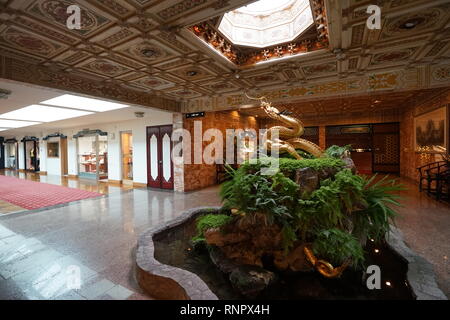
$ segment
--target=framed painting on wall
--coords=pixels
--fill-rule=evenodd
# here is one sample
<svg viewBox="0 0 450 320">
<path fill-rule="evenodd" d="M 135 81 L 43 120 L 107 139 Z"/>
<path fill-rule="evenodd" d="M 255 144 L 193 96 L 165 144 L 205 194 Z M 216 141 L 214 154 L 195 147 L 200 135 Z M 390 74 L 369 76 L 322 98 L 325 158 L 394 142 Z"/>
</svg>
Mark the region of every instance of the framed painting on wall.
<svg viewBox="0 0 450 320">
<path fill-rule="evenodd" d="M 47 145 L 47 157 L 50 158 L 59 158 L 59 142 L 48 142 Z"/>
<path fill-rule="evenodd" d="M 448 132 L 449 128 L 448 123 L 448 106 L 444 106 L 415 117 L 414 122 L 414 131 L 415 151 L 422 153 L 445 153 L 448 149 Z"/>
</svg>

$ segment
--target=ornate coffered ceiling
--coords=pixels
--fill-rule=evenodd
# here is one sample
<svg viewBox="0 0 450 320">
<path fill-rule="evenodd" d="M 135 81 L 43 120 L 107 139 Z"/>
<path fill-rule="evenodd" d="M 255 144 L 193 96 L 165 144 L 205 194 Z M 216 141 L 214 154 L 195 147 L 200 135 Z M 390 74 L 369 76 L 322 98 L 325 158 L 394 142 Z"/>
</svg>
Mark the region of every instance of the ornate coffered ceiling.
<svg viewBox="0 0 450 320">
<path fill-rule="evenodd" d="M 435 88 L 431 89 L 427 89 L 385 93 L 377 93 L 361 96 L 346 96 L 325 98 L 308 101 L 302 101 L 295 103 L 275 103 L 280 111 L 287 110 L 304 121 L 317 123 L 321 119 L 325 119 L 329 122 L 344 118 L 349 119 L 362 118 L 366 116 L 381 115 L 385 114 L 390 115 L 400 114 L 403 110 L 411 106 L 418 105 L 425 102 L 429 102 L 431 97 L 441 96 L 445 93 L 450 93 L 450 88 Z M 266 119 L 271 120 L 263 110 L 259 107 L 244 108 L 239 111 L 242 115 L 256 116 L 262 119 Z"/>
<path fill-rule="evenodd" d="M 312 8 L 322 9 L 326 17 L 325 25 L 316 24 L 310 31 L 311 41 L 296 47 L 300 54 L 292 54 L 287 46 L 283 47 L 283 56 L 279 59 L 274 48 L 270 48 L 273 59 L 251 60 L 260 63 L 240 66 L 226 58 L 192 32 L 193 28 L 214 21 L 218 22 L 223 14 L 252 2 L 251 0 L 8 0 L 0 0 L 0 77 L 95 96 L 173 111 L 214 110 L 234 108 L 249 103 L 242 95 L 243 90 L 248 90 L 254 94 L 266 94 L 276 101 L 301 101 L 396 90 L 405 91 L 450 86 L 450 5 L 448 0 L 375 0 L 382 10 L 382 30 L 370 30 L 366 27 L 367 7 L 375 1 L 353 0 L 311 0 Z M 82 10 L 81 30 L 70 30 L 66 27 L 67 5 L 78 4 Z M 319 46 L 321 34 L 326 35 L 326 45 Z"/>
</svg>

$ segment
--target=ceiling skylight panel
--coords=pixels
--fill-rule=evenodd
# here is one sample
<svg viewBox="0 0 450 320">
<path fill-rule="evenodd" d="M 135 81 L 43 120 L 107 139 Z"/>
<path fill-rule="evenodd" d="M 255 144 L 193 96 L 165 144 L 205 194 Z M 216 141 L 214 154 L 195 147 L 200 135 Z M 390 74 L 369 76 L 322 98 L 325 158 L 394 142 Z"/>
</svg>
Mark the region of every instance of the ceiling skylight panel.
<svg viewBox="0 0 450 320">
<path fill-rule="evenodd" d="M 0 118 L 4 119 L 17 120 L 35 121 L 42 122 L 49 122 L 67 119 L 88 115 L 93 113 L 87 111 L 75 110 L 64 108 L 53 107 L 38 105 L 31 105 L 26 107 L 3 114 L 0 114 Z"/>
<path fill-rule="evenodd" d="M 23 121 L 14 120 L 10 120 L 0 119 L 0 127 L 11 129 L 14 128 L 19 128 L 39 124 L 42 122 Z"/>
<path fill-rule="evenodd" d="M 309 0 L 260 0 L 244 7 L 228 12 L 224 15 L 219 26 L 219 31 L 233 43 L 239 45 L 261 48 L 284 43 L 292 41 L 299 36 L 314 24 L 314 21 L 310 5 Z"/>
<path fill-rule="evenodd" d="M 122 104 L 118 103 L 114 103 L 106 101 L 78 96 L 66 94 L 61 96 L 44 101 L 40 102 L 43 104 L 54 106 L 70 108 L 98 112 L 102 112 L 114 110 L 129 107 L 129 105 Z"/>
</svg>

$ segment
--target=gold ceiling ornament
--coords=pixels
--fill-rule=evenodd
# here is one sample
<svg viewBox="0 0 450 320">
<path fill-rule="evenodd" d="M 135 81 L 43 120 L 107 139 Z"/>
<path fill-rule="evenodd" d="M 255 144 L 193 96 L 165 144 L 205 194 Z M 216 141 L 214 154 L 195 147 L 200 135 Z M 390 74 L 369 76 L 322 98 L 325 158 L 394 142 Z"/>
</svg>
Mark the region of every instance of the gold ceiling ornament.
<svg viewBox="0 0 450 320">
<path fill-rule="evenodd" d="M 317 259 L 312 250 L 310 246 L 306 245 L 304 248 L 304 252 L 308 260 L 320 274 L 327 278 L 335 278 L 340 277 L 345 270 L 350 264 L 350 260 L 346 261 L 340 267 L 335 267 L 330 263 L 321 259 Z"/>
<path fill-rule="evenodd" d="M 319 146 L 308 140 L 300 138 L 304 133 L 304 125 L 301 120 L 298 119 L 289 115 L 287 111 L 280 112 L 277 108 L 273 107 L 266 97 L 258 97 L 260 98 L 250 97 L 246 92 L 245 94 L 248 99 L 260 101 L 261 107 L 270 118 L 277 120 L 287 125 L 288 126 L 274 126 L 268 129 L 263 136 L 264 141 L 264 147 L 268 150 L 277 147 L 280 153 L 287 152 L 299 160 L 303 157 L 296 151 L 300 149 L 316 157 L 321 157 L 324 152 Z M 272 138 L 273 134 L 277 132 L 279 137 L 275 138 Z"/>
</svg>

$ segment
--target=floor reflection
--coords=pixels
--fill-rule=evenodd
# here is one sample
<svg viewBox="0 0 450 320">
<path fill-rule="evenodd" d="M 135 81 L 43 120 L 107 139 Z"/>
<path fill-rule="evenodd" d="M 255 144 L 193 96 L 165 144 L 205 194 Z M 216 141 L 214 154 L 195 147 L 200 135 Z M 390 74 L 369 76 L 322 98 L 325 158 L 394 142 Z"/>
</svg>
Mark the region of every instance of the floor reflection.
<svg viewBox="0 0 450 320">
<path fill-rule="evenodd" d="M 0 299 L 149 299 L 141 291 L 134 281 L 133 270 L 134 261 L 132 256 L 139 234 L 148 228 L 173 219 L 187 209 L 199 206 L 219 206 L 216 187 L 191 194 L 180 194 L 171 192 L 137 189 L 110 194 L 104 198 L 88 199 L 62 207 L 44 211 L 6 216 L 0 219 Z M 71 277 L 69 270 L 74 267 L 80 268 L 80 289 L 70 289 Z"/>
</svg>

